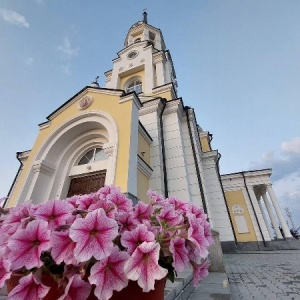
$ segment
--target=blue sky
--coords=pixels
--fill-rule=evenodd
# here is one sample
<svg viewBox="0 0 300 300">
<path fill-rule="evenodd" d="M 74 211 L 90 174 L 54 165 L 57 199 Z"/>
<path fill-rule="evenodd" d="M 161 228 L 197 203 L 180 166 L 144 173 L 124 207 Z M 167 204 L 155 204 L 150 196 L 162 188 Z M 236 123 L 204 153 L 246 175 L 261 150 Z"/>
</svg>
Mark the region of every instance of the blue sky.
<svg viewBox="0 0 300 300">
<path fill-rule="evenodd" d="M 229 173 L 244 170 L 271 167 L 273 171 L 272 180 L 282 208 L 288 206 L 292 212 L 295 224 L 300 227 L 300 83 L 300 1 L 263 0 L 227 1 L 217 0 L 179 1 L 110 1 L 14 0 L 0 0 L 0 133 L 2 145 L 0 149 L 0 195 L 6 195 L 20 163 L 15 159 L 15 152 L 30 149 L 38 132 L 38 124 L 45 121 L 46 116 L 92 81 L 96 75 L 100 76 L 100 85 L 104 86 L 104 72 L 112 68 L 112 60 L 121 49 L 128 30 L 132 24 L 141 19 L 143 9 L 147 8 L 149 23 L 162 30 L 166 44 L 172 55 L 179 86 L 179 93 L 185 104 L 195 108 L 198 122 L 203 129 L 211 132 L 214 137 L 212 145 L 222 154 L 221 173 Z"/>
</svg>

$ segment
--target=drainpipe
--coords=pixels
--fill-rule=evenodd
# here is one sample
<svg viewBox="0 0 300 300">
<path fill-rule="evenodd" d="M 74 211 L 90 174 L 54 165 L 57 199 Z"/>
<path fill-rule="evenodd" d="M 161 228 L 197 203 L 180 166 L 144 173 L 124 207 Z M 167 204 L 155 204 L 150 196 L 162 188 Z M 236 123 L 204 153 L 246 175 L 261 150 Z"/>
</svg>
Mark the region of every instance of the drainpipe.
<svg viewBox="0 0 300 300">
<path fill-rule="evenodd" d="M 249 199 L 254 213 L 255 218 L 259 228 L 260 233 L 262 237 L 264 246 L 267 247 L 266 242 L 264 238 L 260 224 L 258 220 L 258 218 L 252 201 L 250 195 L 246 182 L 246 178 L 245 177 L 244 172 L 240 172 L 241 175 L 242 173 L 244 184 L 244 185 L 246 189 L 248 196 Z"/>
<path fill-rule="evenodd" d="M 192 133 L 190 122 L 189 111 L 190 107 L 186 106 L 184 107 L 186 114 L 187 122 L 188 126 L 189 134 L 190 139 L 192 148 L 193 156 L 195 163 L 196 172 L 199 188 L 202 200 L 202 204 L 205 214 L 207 214 L 207 207 L 205 199 L 205 197 L 202 184 L 198 162 L 196 152 L 194 143 L 194 139 Z"/>
<path fill-rule="evenodd" d="M 227 203 L 224 189 L 221 178 L 219 166 L 219 162 L 221 158 L 221 154 L 219 152 L 218 154 L 218 158 L 216 164 L 217 171 L 218 175 L 218 177 L 222 192 L 226 208 L 229 219 L 231 226 L 234 237 L 235 242 L 236 246 L 238 244 L 236 235 L 233 224 L 231 216 L 229 210 L 228 203 Z"/>
<path fill-rule="evenodd" d="M 162 156 L 163 168 L 164 186 L 164 194 L 165 198 L 168 198 L 168 181 L 167 174 L 166 161 L 165 144 L 164 139 L 163 120 L 163 114 L 166 107 L 166 99 L 162 99 L 162 101 L 163 107 L 159 117 L 161 133 L 161 138 Z"/>
</svg>

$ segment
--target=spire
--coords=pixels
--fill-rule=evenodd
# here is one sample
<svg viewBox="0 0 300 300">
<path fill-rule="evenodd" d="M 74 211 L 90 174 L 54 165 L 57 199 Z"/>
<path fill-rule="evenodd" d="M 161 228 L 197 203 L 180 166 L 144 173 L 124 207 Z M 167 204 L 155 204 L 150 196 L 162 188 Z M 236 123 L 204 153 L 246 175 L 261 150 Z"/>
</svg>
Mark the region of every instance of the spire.
<svg viewBox="0 0 300 300">
<path fill-rule="evenodd" d="M 145 8 L 143 11 L 143 23 L 147 24 L 147 13 Z"/>
</svg>

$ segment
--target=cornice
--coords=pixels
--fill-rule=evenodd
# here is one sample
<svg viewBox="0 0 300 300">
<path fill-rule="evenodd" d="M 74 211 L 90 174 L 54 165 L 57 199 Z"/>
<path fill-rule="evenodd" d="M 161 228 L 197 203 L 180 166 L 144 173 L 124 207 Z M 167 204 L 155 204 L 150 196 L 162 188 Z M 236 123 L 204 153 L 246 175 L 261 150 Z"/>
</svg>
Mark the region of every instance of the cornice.
<svg viewBox="0 0 300 300">
<path fill-rule="evenodd" d="M 90 92 L 90 93 L 99 94 L 111 95 L 115 96 L 119 96 L 123 95 L 124 91 L 118 90 L 113 90 L 101 88 L 94 89 L 96 88 L 91 88 L 87 87 L 82 91 L 69 100 L 59 108 L 53 113 L 46 118 L 50 121 L 58 115 L 63 111 L 82 98 Z M 40 127 L 41 128 L 45 128 L 45 125 L 48 123 L 42 123 Z"/>
<path fill-rule="evenodd" d="M 25 163 L 28 158 L 30 154 L 31 150 L 26 150 L 28 151 L 18 152 L 17 155 L 17 159 L 23 164 Z"/>
<path fill-rule="evenodd" d="M 272 174 L 272 169 L 262 169 L 260 170 L 251 170 L 238 172 L 234 173 L 224 174 L 221 175 L 221 178 L 225 180 L 226 179 L 243 178 L 242 174 L 246 175 L 244 176 L 249 178 L 253 177 L 266 176 L 270 177 Z"/>
<path fill-rule="evenodd" d="M 207 131 L 198 131 L 200 136 L 200 138 L 206 138 L 208 136 L 209 132 Z"/>
<path fill-rule="evenodd" d="M 143 106 L 141 102 L 137 96 L 135 92 L 131 92 L 133 93 L 130 93 L 120 97 L 120 99 L 119 103 L 125 103 L 123 102 L 133 101 L 134 103 L 138 108 L 139 109 Z"/>
<path fill-rule="evenodd" d="M 140 116 L 148 114 L 154 112 L 158 112 L 161 101 L 161 98 L 157 98 L 150 101 L 146 102 L 143 103 L 143 107 L 139 110 L 139 114 Z"/>
<path fill-rule="evenodd" d="M 35 161 L 33 165 L 33 168 L 34 172 L 39 172 L 50 176 L 54 173 L 55 169 L 55 167 L 46 161 L 45 160 L 41 160 L 39 161 Z"/>
<path fill-rule="evenodd" d="M 216 162 L 218 158 L 218 152 L 217 150 L 213 150 L 208 152 L 203 152 L 201 156 L 202 159 L 205 160 L 213 159 Z"/>
<path fill-rule="evenodd" d="M 148 178 L 150 178 L 152 174 L 153 170 L 138 154 L 137 157 L 137 168 Z"/>
<path fill-rule="evenodd" d="M 173 84 L 171 83 L 169 83 L 162 86 L 159 86 L 152 89 L 153 96 L 154 95 L 156 95 L 167 91 L 171 91 L 174 90 Z"/>
</svg>

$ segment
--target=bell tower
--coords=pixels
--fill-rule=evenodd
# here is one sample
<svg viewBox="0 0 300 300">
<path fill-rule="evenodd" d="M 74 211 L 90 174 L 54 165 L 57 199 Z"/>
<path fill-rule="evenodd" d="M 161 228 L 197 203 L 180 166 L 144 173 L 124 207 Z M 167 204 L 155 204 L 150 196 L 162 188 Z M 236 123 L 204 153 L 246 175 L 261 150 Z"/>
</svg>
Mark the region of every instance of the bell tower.
<svg viewBox="0 0 300 300">
<path fill-rule="evenodd" d="M 143 103 L 143 96 L 149 97 L 153 96 L 157 97 L 162 92 L 170 91 L 168 97 L 163 96 L 168 99 L 177 98 L 177 86 L 176 75 L 170 52 L 166 48 L 161 30 L 148 24 L 147 19 L 147 13 L 143 12 L 143 21 L 139 21 L 132 25 L 128 32 L 124 42 L 124 48 L 116 54 L 119 56 L 113 60 L 113 69 L 105 72 L 106 80 L 106 88 L 115 89 L 121 89 L 128 93 L 134 91 L 137 93 Z"/>
</svg>

